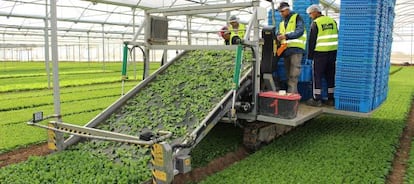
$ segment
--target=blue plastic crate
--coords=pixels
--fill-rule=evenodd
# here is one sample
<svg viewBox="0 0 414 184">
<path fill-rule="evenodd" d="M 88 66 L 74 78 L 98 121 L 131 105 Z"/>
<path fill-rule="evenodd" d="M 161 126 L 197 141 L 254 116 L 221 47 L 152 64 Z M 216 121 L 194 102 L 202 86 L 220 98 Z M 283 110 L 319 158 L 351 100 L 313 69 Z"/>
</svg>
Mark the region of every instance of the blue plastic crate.
<svg viewBox="0 0 414 184">
<path fill-rule="evenodd" d="M 364 20 L 362 13 L 361 15 L 355 15 L 354 13 L 354 17 L 349 16 L 342 18 L 341 16 L 341 22 L 340 20 L 341 25 L 359 25 L 363 24 L 370 25 L 378 25 L 381 23 L 380 18 L 381 17 L 371 17 L 367 16 Z"/>
<path fill-rule="evenodd" d="M 337 57 L 337 63 L 342 63 L 355 64 L 357 67 L 360 64 L 371 64 L 377 62 L 377 58 L 371 57 L 365 57 L 347 56 L 343 56 L 340 52 Z"/>
<path fill-rule="evenodd" d="M 371 111 L 372 109 L 372 103 L 373 99 L 369 98 L 359 97 L 337 96 L 335 92 L 335 108 L 339 110 L 352 111 L 357 112 L 361 112 L 366 113 Z"/>
<path fill-rule="evenodd" d="M 365 86 L 361 84 L 357 83 L 357 81 L 356 81 L 352 83 L 346 84 L 342 82 L 338 81 L 336 81 L 335 85 L 335 93 L 344 95 L 353 96 L 361 96 L 359 95 L 366 96 L 373 96 L 376 90 L 373 84 Z"/>
<path fill-rule="evenodd" d="M 339 37 L 338 44 L 338 49 L 341 48 L 353 48 L 358 47 L 364 49 L 370 49 L 375 48 L 375 50 L 378 46 L 379 42 L 373 38 L 373 40 L 367 40 L 359 38 L 356 38 L 345 36 L 341 37 Z M 367 37 L 369 37 L 368 35 Z"/>
<path fill-rule="evenodd" d="M 305 101 L 311 98 L 312 98 L 313 95 L 312 90 L 312 83 L 310 82 L 299 82 L 298 85 L 298 91 L 302 98 L 301 97 L 301 101 Z"/>
<path fill-rule="evenodd" d="M 373 99 L 375 94 L 375 92 L 374 90 L 368 91 L 361 91 L 354 89 L 344 89 L 344 87 L 335 87 L 335 91 L 334 95 L 335 97 L 340 96 L 344 97 L 357 98 Z"/>
<path fill-rule="evenodd" d="M 362 6 L 368 4 L 377 4 L 381 3 L 382 0 L 341 0 L 341 8 L 357 6 Z"/>
<path fill-rule="evenodd" d="M 381 10 L 381 6 L 378 4 L 363 4 L 365 5 L 361 5 L 355 6 L 357 5 L 349 6 L 341 6 L 341 13 L 355 12 L 356 13 L 366 13 L 367 15 L 371 15 L 376 13 L 380 11 Z"/>
<path fill-rule="evenodd" d="M 346 74 L 339 73 L 335 78 L 337 82 L 345 84 L 358 85 L 366 86 L 364 85 L 375 83 L 376 77 L 371 75 L 374 75 L 372 74 L 368 75 L 362 74 L 356 74 L 353 76 Z"/>
<path fill-rule="evenodd" d="M 299 82 L 307 82 L 312 81 L 312 60 L 306 60 L 303 64 L 302 62 L 301 68 L 301 72 L 299 78 L 298 77 Z"/>
<path fill-rule="evenodd" d="M 352 21 L 362 22 L 369 21 L 376 21 L 380 22 L 381 21 L 381 17 L 376 15 L 368 16 L 365 14 L 345 13 L 342 13 L 341 11 L 340 20 L 342 24 L 344 22 L 349 23 L 353 23 Z"/>
<path fill-rule="evenodd" d="M 301 72 L 299 78 L 298 76 L 298 81 L 301 82 L 307 82 L 312 81 L 312 64 L 310 63 L 302 63 L 301 68 Z M 277 75 L 278 76 L 280 80 L 287 80 L 287 73 L 284 64 L 284 62 L 278 62 L 278 67 L 277 72 L 273 75 Z"/>
<path fill-rule="evenodd" d="M 280 80 L 287 80 L 287 74 L 285 69 L 284 62 L 278 62 L 277 75 L 278 76 Z"/>
<path fill-rule="evenodd" d="M 375 96 L 373 100 L 373 109 L 375 109 L 380 106 L 383 102 L 384 101 L 383 98 L 382 94 L 379 94 Z"/>
<path fill-rule="evenodd" d="M 370 75 L 375 74 L 376 68 L 375 69 L 376 63 L 347 63 L 341 62 L 338 60 L 337 59 L 336 70 L 336 75 L 349 74 L 353 73 L 360 74 Z"/>
<path fill-rule="evenodd" d="M 353 33 L 349 33 L 343 32 L 344 33 L 339 33 L 339 39 L 338 44 L 341 44 L 345 46 L 349 46 L 353 48 L 355 45 L 368 46 L 374 46 L 376 47 L 383 42 L 379 36 L 374 34 L 370 35 L 362 36 L 353 35 Z"/>
<path fill-rule="evenodd" d="M 327 82 L 325 78 L 322 78 L 321 83 L 321 98 L 324 100 L 328 100 L 328 87 Z"/>
<path fill-rule="evenodd" d="M 363 59 L 376 58 L 377 54 L 376 50 L 375 49 L 377 48 L 366 49 L 361 47 L 349 48 L 345 48 L 341 47 L 343 48 L 338 48 L 338 53 L 343 57 L 361 57 L 361 59 Z"/>
</svg>

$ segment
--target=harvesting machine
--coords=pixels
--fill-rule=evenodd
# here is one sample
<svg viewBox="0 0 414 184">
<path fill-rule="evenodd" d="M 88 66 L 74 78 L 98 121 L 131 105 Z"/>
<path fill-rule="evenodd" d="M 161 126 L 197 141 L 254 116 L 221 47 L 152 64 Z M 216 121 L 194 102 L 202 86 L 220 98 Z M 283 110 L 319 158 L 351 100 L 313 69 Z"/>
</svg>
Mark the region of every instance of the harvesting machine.
<svg viewBox="0 0 414 184">
<path fill-rule="evenodd" d="M 243 141 L 246 147 L 255 150 L 263 143 L 267 143 L 285 132 L 311 119 L 324 113 L 357 117 L 367 117 L 371 114 L 338 110 L 333 107 L 315 107 L 307 106 L 299 102 L 299 98 L 290 97 L 275 99 L 273 95 L 275 90 L 272 73 L 266 72 L 260 66 L 269 65 L 274 55 L 273 42 L 274 28 L 263 28 L 261 32 L 259 21 L 266 19 L 266 9 L 259 7 L 259 1 L 252 2 L 160 9 L 146 10 L 146 19 L 134 39 L 124 43 L 124 59 L 122 77 L 126 80 L 126 65 L 128 57 L 128 46 L 139 47 L 143 51 L 145 67 L 144 72 L 145 79 L 94 118 L 84 126 L 78 126 L 59 121 L 51 121 L 48 126 L 37 123 L 46 119 L 59 117 L 59 115 L 44 116 L 41 112 L 33 114 L 33 118 L 28 124 L 48 129 L 49 141 L 49 148 L 57 151 L 61 151 L 85 138 L 97 139 L 150 146 L 152 157 L 153 183 L 171 183 L 176 175 L 180 173 L 188 173 L 191 169 L 191 159 L 190 152 L 209 132 L 218 122 L 233 123 L 245 129 Z M 187 54 L 189 50 L 230 50 L 235 51 L 233 87 L 223 94 L 223 98 L 215 104 L 202 120 L 197 121 L 194 126 L 187 128 L 185 136 L 171 140 L 174 132 L 163 130 L 144 131 L 139 132 L 139 136 L 134 136 L 93 128 L 106 121 L 113 114 L 128 105 L 127 102 L 146 87 L 155 82 L 158 76 L 163 74 L 175 63 Z M 206 46 L 198 45 L 168 45 L 168 19 L 164 17 L 158 17 L 152 15 L 162 13 L 166 16 L 173 15 L 185 15 L 190 16 L 195 14 L 221 12 L 225 10 L 243 9 L 252 6 L 254 12 L 246 28 L 246 36 L 240 40 L 239 45 L 210 45 Z M 166 50 L 170 49 L 177 50 L 186 50 L 165 64 L 149 76 L 149 53 L 151 49 L 158 50 L 164 50 L 164 61 L 166 61 Z M 244 50 L 252 51 L 252 59 L 250 64 L 246 63 L 243 53 Z M 135 41 L 144 27 L 144 42 Z M 64 139 L 64 134 L 70 134 L 70 138 Z M 191 27 L 187 26 L 189 32 Z"/>
</svg>

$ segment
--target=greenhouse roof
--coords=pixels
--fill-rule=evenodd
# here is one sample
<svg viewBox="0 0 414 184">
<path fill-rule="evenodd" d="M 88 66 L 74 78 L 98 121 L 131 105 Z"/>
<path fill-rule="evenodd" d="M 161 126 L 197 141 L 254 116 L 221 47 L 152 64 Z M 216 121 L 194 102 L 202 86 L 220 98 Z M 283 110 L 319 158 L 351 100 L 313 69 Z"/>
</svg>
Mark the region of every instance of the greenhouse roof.
<svg viewBox="0 0 414 184">
<path fill-rule="evenodd" d="M 221 4 L 227 2 L 222 0 L 152 0 L 150 1 L 138 0 L 60 0 L 57 3 L 58 33 L 60 42 L 72 42 L 74 37 L 83 38 L 99 39 L 103 37 L 113 40 L 128 40 L 132 38 L 134 30 L 136 31 L 144 21 L 144 10 L 155 9 L 160 9 Z M 1 0 L 0 5 L 0 39 L 2 36 L 2 44 L 42 44 L 44 36 L 45 21 L 44 20 L 47 10 L 45 4 L 50 1 L 42 0 Z M 216 33 L 222 26 L 226 24 L 226 18 L 230 15 L 238 15 L 241 20 L 247 22 L 252 12 L 252 8 L 245 8 L 224 12 L 224 9 L 218 13 L 210 13 L 198 14 L 202 12 L 194 11 L 191 17 L 191 30 L 192 34 L 202 34 L 197 37 L 220 39 Z M 394 41 L 405 41 L 410 40 L 413 31 L 414 15 L 414 2 L 407 0 L 397 0 L 395 10 Z M 177 39 L 186 37 L 186 15 L 178 15 L 176 16 L 169 16 L 169 36 L 173 38 Z M 322 0 L 320 2 L 324 5 L 325 9 L 329 9 L 329 14 L 339 20 L 338 12 L 341 0 Z M 271 4 L 266 1 L 260 1 L 260 6 L 267 9 L 271 9 Z M 246 0 L 227 0 L 228 3 L 235 3 L 252 2 Z"/>
</svg>

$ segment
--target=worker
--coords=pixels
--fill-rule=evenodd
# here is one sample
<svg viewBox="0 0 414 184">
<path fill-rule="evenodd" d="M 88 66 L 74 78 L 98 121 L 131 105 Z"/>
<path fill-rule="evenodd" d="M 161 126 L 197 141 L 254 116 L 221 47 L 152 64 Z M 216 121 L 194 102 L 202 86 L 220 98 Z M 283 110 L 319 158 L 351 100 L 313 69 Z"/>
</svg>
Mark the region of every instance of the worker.
<svg viewBox="0 0 414 184">
<path fill-rule="evenodd" d="M 245 32 L 246 31 L 245 26 L 244 24 L 239 23 L 239 19 L 237 16 L 233 15 L 229 18 L 229 23 L 230 23 L 229 27 L 230 35 L 230 43 L 233 44 L 237 44 L 241 41 L 240 40 L 244 38 Z"/>
<path fill-rule="evenodd" d="M 313 98 L 310 99 L 305 103 L 311 106 L 322 106 L 322 102 L 321 93 L 322 84 L 321 80 L 324 76 L 327 82 L 328 92 L 328 100 L 323 102 L 327 105 L 333 106 L 334 104 L 335 71 L 336 63 L 336 59 L 338 43 L 338 33 L 337 24 L 335 20 L 330 17 L 322 15 L 321 8 L 317 5 L 312 5 L 307 8 L 307 12 L 313 20 L 311 27 L 308 44 L 308 59 L 313 59 L 313 65 L 312 69 L 313 77 Z"/>
<path fill-rule="evenodd" d="M 287 82 L 287 92 L 295 94 L 298 93 L 297 86 L 298 82 L 298 78 L 300 74 L 301 70 L 301 61 L 305 51 L 306 43 L 306 31 L 304 27 L 304 22 L 300 15 L 290 10 L 290 5 L 286 2 L 281 2 L 278 7 L 278 11 L 282 17 L 282 21 L 279 26 L 279 30 L 277 34 L 277 39 L 281 44 L 276 54 L 284 58 L 284 64 L 286 71 L 288 81 Z"/>
<path fill-rule="evenodd" d="M 230 31 L 229 31 L 227 26 L 223 26 L 220 31 L 219 34 L 224 40 L 225 45 L 230 45 Z"/>
</svg>

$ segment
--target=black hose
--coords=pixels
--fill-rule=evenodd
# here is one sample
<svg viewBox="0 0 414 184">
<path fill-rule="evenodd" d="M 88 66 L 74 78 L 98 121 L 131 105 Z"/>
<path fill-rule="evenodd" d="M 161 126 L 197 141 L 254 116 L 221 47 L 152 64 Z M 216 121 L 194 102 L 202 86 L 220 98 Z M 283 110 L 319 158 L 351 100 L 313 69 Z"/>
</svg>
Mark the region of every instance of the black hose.
<svg viewBox="0 0 414 184">
<path fill-rule="evenodd" d="M 132 57 L 132 51 L 137 47 L 140 49 L 143 55 L 144 65 L 143 69 L 144 69 L 142 78 L 144 81 L 145 77 L 145 68 L 150 66 L 146 66 L 146 61 L 145 63 L 146 57 L 146 56 L 145 52 L 142 47 L 138 45 L 134 45 L 132 48 L 128 48 L 129 52 L 130 50 L 130 54 Z"/>
</svg>

